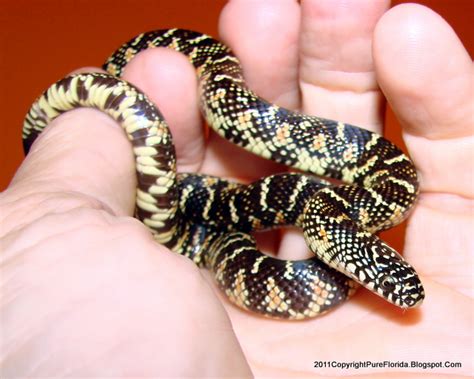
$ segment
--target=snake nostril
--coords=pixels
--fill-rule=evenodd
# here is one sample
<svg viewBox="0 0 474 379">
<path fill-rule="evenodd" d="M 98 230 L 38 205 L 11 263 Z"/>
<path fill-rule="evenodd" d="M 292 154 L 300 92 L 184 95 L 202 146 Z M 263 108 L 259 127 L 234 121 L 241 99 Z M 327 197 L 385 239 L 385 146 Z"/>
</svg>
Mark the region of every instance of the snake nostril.
<svg viewBox="0 0 474 379">
<path fill-rule="evenodd" d="M 415 300 L 411 297 L 407 297 L 409 298 L 406 298 L 405 303 L 406 306 L 410 307 L 414 305 L 415 304 Z"/>
<path fill-rule="evenodd" d="M 417 278 L 413 277 L 406 282 L 402 293 L 402 297 L 404 304 L 408 307 L 415 307 L 420 304 L 421 304 L 424 298 L 424 291 L 420 281 Z"/>
</svg>

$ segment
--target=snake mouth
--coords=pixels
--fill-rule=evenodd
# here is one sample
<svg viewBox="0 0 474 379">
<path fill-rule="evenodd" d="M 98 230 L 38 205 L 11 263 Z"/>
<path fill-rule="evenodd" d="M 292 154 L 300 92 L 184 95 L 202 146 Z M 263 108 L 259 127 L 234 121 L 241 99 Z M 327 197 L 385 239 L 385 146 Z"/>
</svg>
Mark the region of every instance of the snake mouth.
<svg viewBox="0 0 474 379">
<path fill-rule="evenodd" d="M 403 308 L 416 308 L 420 306 L 423 302 L 425 295 L 424 289 L 419 279 L 414 277 L 406 283 L 402 290 L 401 297 L 401 302 L 400 306 Z"/>
<path fill-rule="evenodd" d="M 411 294 L 410 297 L 404 299 L 402 306 L 402 308 L 416 308 L 420 306 L 423 302 L 424 298 L 424 294 L 421 294 L 423 295 L 414 298 Z"/>
</svg>

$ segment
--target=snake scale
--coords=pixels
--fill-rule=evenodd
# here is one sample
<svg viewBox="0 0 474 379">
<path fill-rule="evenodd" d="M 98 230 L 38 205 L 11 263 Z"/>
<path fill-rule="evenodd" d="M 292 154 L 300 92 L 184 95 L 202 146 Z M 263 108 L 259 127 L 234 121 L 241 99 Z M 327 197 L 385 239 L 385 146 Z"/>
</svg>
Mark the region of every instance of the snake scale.
<svg viewBox="0 0 474 379">
<path fill-rule="evenodd" d="M 59 114 L 78 107 L 92 107 L 102 110 L 121 124 L 131 142 L 135 156 L 137 177 L 136 216 L 152 230 L 156 240 L 213 272 L 218 284 L 232 302 L 245 309 L 273 318 L 302 319 L 317 316 L 335 307 L 352 295 L 360 284 L 401 308 L 415 307 L 423 302 L 424 290 L 416 272 L 399 254 L 376 236 L 376 232 L 392 227 L 406 218 L 418 195 L 417 173 L 411 161 L 393 144 L 377 134 L 355 126 L 288 110 L 263 100 L 245 85 L 239 61 L 225 45 L 206 35 L 182 29 L 168 29 L 141 34 L 119 48 L 105 63 L 104 68 L 108 73 L 85 73 L 68 76 L 50 87 L 32 106 L 26 117 L 23 132 L 25 153 L 41 131 Z M 264 158 L 278 162 L 301 172 L 274 174 L 250 184 L 240 184 L 204 174 L 177 174 L 175 152 L 169 128 L 157 109 L 140 90 L 119 78 L 125 65 L 139 52 L 150 47 L 167 47 L 185 54 L 197 70 L 202 113 L 213 130 L 229 141 Z M 298 261 L 282 260 L 262 254 L 257 247 L 251 232 L 289 225 L 301 228 L 307 244 L 316 257 Z M 338 184 L 330 183 L 318 177 L 336 178 Z"/>
</svg>

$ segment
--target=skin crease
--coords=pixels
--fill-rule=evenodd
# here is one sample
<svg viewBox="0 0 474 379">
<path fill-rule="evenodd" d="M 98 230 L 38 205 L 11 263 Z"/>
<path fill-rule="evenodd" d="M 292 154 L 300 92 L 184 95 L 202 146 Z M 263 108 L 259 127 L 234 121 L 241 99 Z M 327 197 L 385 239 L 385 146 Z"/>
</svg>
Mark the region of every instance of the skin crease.
<svg viewBox="0 0 474 379">
<path fill-rule="evenodd" d="M 232 307 L 215 291 L 209 273 L 197 270 L 191 262 L 153 243 L 146 229 L 130 217 L 134 204 L 134 169 L 130 146 L 120 129 L 109 118 L 93 110 L 77 110 L 58 118 L 38 140 L 8 189 L 1 195 L 1 307 L 3 335 L 0 359 L 3 376 L 251 376 L 291 376 L 367 374 L 378 377 L 469 375 L 472 371 L 472 239 L 468 238 L 473 228 L 472 128 L 472 61 L 451 28 L 435 13 L 419 5 L 402 5 L 389 10 L 388 2 L 368 0 L 303 1 L 301 5 L 289 0 L 264 0 L 257 2 L 233 0 L 224 8 L 220 22 L 221 38 L 240 56 L 249 86 L 264 97 L 281 105 L 383 131 L 381 106 L 386 96 L 402 123 L 406 144 L 420 174 L 422 192 L 408 227 L 404 255 L 418 270 L 427 295 L 421 308 L 403 312 L 363 289 L 350 301 L 324 317 L 304 322 L 280 322 L 259 318 Z M 185 59 L 177 54 L 159 49 L 141 54 L 128 67 L 124 78 L 143 88 L 159 106 L 172 128 L 177 148 L 180 171 L 199 171 L 250 180 L 281 168 L 241 151 L 211 134 L 205 145 L 195 91 L 194 72 Z M 458 361 L 462 369 L 362 369 L 355 371 L 313 367 L 313 361 Z M 280 257 L 300 257 L 306 253 L 297 235 L 285 233 L 278 250 Z M 277 242 L 266 241 L 269 248 Z"/>
</svg>

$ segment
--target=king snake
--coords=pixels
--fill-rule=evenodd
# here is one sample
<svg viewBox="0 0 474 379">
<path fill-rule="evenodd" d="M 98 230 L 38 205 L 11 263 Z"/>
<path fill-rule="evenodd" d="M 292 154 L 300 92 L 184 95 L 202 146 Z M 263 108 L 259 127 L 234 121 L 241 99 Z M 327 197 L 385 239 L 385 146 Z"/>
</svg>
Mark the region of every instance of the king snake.
<svg viewBox="0 0 474 379">
<path fill-rule="evenodd" d="M 399 254 L 376 236 L 376 232 L 392 227 L 406 218 L 418 195 L 417 173 L 411 161 L 393 144 L 377 134 L 355 126 L 288 110 L 261 99 L 245 85 L 239 61 L 225 45 L 206 35 L 182 29 L 168 29 L 141 34 L 119 48 L 104 64 L 105 73 L 83 73 L 68 76 L 50 87 L 32 106 L 26 117 L 23 132 L 24 149 L 26 153 L 40 132 L 59 114 L 78 107 L 93 107 L 105 112 L 122 125 L 133 147 L 137 171 L 136 215 L 152 232 L 157 241 L 212 271 L 219 286 L 233 303 L 245 309 L 273 318 L 302 319 L 317 316 L 333 308 L 351 296 L 360 284 L 397 306 L 407 308 L 420 305 L 424 298 L 424 290 L 416 272 Z M 119 78 L 125 66 L 137 53 L 151 47 L 167 47 L 185 54 L 197 71 L 202 113 L 213 130 L 229 141 L 264 158 L 275 161 L 302 172 L 275 174 L 246 185 L 203 174 L 177 174 L 175 152 L 169 128 L 158 110 L 140 90 Z M 251 232 L 288 225 L 301 228 L 307 244 L 316 257 L 298 261 L 282 260 L 260 253 Z M 320 176 L 336 179 L 332 183 L 318 178 Z"/>
</svg>

